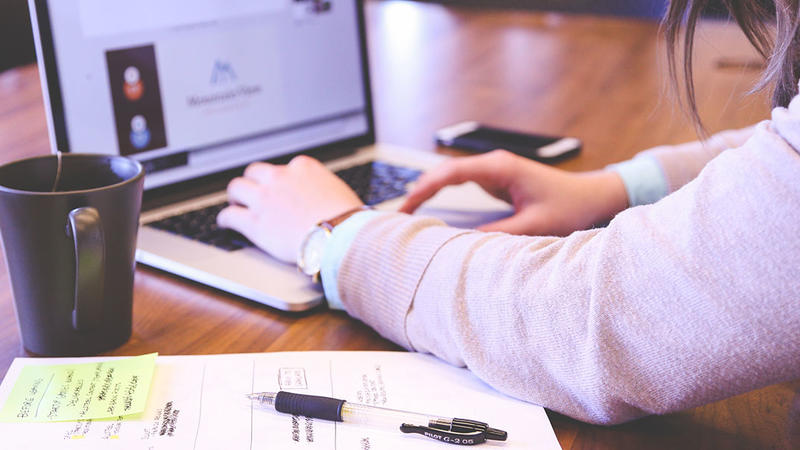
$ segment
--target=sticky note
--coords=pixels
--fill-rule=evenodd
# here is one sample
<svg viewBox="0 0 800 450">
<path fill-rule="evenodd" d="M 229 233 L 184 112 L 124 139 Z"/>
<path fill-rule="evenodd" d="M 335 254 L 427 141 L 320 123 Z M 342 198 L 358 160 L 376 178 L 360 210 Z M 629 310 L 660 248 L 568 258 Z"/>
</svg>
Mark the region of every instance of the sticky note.
<svg viewBox="0 0 800 450">
<path fill-rule="evenodd" d="M 22 368 L 8 398 L 0 411 L 0 422 L 45 422 L 108 418 L 141 413 L 145 408 L 155 367 L 156 352 L 136 357 L 78 364 L 44 365 L 29 365 Z"/>
</svg>

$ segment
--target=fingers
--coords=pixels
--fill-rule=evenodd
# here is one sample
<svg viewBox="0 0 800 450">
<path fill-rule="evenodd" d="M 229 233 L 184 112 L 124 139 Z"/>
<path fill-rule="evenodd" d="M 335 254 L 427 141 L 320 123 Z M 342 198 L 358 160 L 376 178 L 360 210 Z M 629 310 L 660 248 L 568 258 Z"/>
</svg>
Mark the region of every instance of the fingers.
<svg viewBox="0 0 800 450">
<path fill-rule="evenodd" d="M 305 171 L 316 169 L 324 166 L 317 160 L 311 157 L 304 155 L 299 155 L 295 157 L 285 166 L 272 164 L 261 162 L 252 163 L 245 169 L 243 177 L 261 184 L 269 184 L 275 181 L 275 179 L 282 176 L 286 173 L 287 169 Z"/>
<path fill-rule="evenodd" d="M 255 217 L 251 211 L 244 207 L 235 205 L 232 205 L 222 210 L 217 216 L 217 223 L 220 227 L 233 229 L 243 234 L 249 238 L 252 236 L 257 223 Z"/>
<path fill-rule="evenodd" d="M 404 204 L 399 208 L 400 212 L 411 213 L 417 209 L 421 204 L 433 196 L 437 192 L 444 187 L 448 185 L 459 184 L 467 180 L 461 180 L 464 176 L 464 164 L 457 160 L 453 160 L 444 163 L 421 176 L 414 187 L 409 193 Z"/>
<path fill-rule="evenodd" d="M 260 185 L 248 178 L 239 177 L 232 180 L 229 184 L 227 189 L 228 199 L 230 203 L 232 203 L 251 207 L 257 204 L 261 190 Z"/>
<path fill-rule="evenodd" d="M 295 168 L 303 168 L 318 167 L 322 167 L 322 163 L 315 159 L 306 155 L 297 155 L 289 162 L 288 167 Z"/>
<path fill-rule="evenodd" d="M 244 178 L 263 184 L 269 183 L 281 169 L 280 167 L 272 164 L 260 162 L 249 164 L 244 172 Z"/>
<path fill-rule="evenodd" d="M 416 185 L 409 194 L 404 204 L 400 207 L 399 212 L 412 213 L 424 202 L 429 199 L 445 186 L 460 184 L 469 181 L 476 182 L 493 195 L 499 195 L 497 190 L 501 190 L 511 182 L 510 172 L 513 168 L 513 155 L 503 151 L 496 151 L 482 155 L 451 159 L 421 176 Z"/>
</svg>

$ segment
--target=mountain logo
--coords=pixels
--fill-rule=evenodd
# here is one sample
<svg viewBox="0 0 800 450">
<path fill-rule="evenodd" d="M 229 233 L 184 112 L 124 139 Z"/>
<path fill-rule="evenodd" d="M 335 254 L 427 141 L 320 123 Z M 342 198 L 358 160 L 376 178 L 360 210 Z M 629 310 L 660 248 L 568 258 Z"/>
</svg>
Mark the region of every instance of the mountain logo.
<svg viewBox="0 0 800 450">
<path fill-rule="evenodd" d="M 212 69 L 210 83 L 214 85 L 228 83 L 237 80 L 237 76 L 232 66 L 228 61 L 216 60 Z"/>
</svg>

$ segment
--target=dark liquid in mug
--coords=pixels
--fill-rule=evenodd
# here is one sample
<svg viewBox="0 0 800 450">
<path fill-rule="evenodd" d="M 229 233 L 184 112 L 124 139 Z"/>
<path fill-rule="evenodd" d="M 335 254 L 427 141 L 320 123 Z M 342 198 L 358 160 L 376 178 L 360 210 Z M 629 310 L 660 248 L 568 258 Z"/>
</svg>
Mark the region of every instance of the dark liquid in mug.
<svg viewBox="0 0 800 450">
<path fill-rule="evenodd" d="M 104 161 L 98 160 L 90 161 L 63 157 L 61 172 L 55 192 L 65 192 L 95 189 L 120 183 L 129 179 L 137 174 L 135 165 L 123 160 L 108 159 Z M 53 192 L 54 185 L 58 169 L 58 158 L 54 156 L 45 161 L 33 159 L 21 162 L 0 168 L 0 185 L 7 188 L 23 191 L 34 192 Z"/>
</svg>

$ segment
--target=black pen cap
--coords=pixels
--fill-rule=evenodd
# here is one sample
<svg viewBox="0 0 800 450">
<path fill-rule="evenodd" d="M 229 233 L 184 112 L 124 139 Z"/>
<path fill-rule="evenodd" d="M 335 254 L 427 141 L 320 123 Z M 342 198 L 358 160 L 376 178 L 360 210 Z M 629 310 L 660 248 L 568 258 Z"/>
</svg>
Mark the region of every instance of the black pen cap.
<svg viewBox="0 0 800 450">
<path fill-rule="evenodd" d="M 487 427 L 485 433 L 486 439 L 493 440 L 505 441 L 507 438 L 507 432 L 505 431 L 489 427 Z"/>
</svg>

